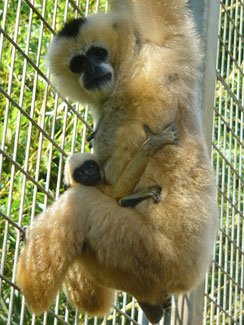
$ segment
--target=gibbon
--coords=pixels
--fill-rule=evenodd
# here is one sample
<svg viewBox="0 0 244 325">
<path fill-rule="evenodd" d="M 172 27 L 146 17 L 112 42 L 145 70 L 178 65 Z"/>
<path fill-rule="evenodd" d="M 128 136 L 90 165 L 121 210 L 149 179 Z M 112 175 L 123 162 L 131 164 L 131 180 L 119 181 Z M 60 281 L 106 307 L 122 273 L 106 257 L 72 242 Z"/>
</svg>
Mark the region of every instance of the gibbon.
<svg viewBox="0 0 244 325">
<path fill-rule="evenodd" d="M 138 193 L 157 184 L 161 188 L 160 201 L 156 204 L 150 199 L 142 201 L 134 207 L 121 207 L 116 196 L 108 195 L 95 186 L 78 185 L 70 188 L 49 208 L 40 215 L 28 231 L 26 244 L 21 254 L 17 272 L 17 281 L 32 311 L 40 314 L 49 307 L 64 280 L 67 295 L 79 309 L 100 315 L 106 312 L 112 302 L 113 289 L 126 291 L 137 299 L 151 322 L 156 322 L 161 318 L 169 294 L 179 294 L 189 291 L 203 279 L 210 260 L 216 231 L 217 215 L 216 191 L 209 158 L 200 121 L 200 113 L 197 101 L 197 86 L 198 70 L 202 55 L 192 19 L 184 0 L 127 0 L 115 2 L 115 9 L 107 14 L 99 14 L 71 21 L 58 33 L 51 45 L 48 55 L 49 64 L 54 82 L 62 94 L 73 100 L 90 105 L 97 125 L 92 141 L 97 159 L 104 172 L 108 186 L 112 185 L 115 192 L 120 194 L 120 176 L 137 154 L 148 136 L 144 128 L 145 124 L 156 135 L 174 120 L 176 124 L 179 138 L 177 145 L 166 145 L 150 156 L 133 192 Z M 129 182 L 127 195 L 131 193 L 130 180 L 124 180 Z M 87 295 L 80 296 L 82 289 Z"/>
<path fill-rule="evenodd" d="M 66 189 L 72 186 L 82 185 L 89 186 L 96 186 L 105 194 L 118 200 L 121 206 L 127 207 L 131 206 L 132 207 L 144 200 L 145 200 L 151 197 L 156 204 L 159 199 L 161 191 L 160 186 L 155 185 L 145 189 L 138 193 L 134 193 L 130 194 L 135 187 L 146 166 L 148 159 L 160 148 L 166 145 L 177 144 L 177 129 L 174 122 L 171 122 L 160 134 L 155 135 L 145 126 L 144 126 L 148 139 L 143 144 L 138 153 L 128 164 L 121 174 L 115 185 L 106 184 L 105 176 L 101 166 L 99 165 L 99 161 L 95 154 L 87 153 L 77 153 L 68 157 L 65 167 L 65 187 Z"/>
</svg>

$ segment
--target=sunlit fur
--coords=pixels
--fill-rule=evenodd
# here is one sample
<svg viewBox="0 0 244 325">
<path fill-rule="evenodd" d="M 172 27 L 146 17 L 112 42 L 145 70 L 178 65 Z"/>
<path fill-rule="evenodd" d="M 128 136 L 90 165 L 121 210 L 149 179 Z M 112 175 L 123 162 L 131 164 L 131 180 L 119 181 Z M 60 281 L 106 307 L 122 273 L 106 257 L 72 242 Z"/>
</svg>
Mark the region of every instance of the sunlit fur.
<svg viewBox="0 0 244 325">
<path fill-rule="evenodd" d="M 91 104 L 96 121 L 101 123 L 94 140 L 94 149 L 108 181 L 116 190 L 117 180 L 147 138 L 142 126 L 147 125 L 154 133 L 158 133 L 172 121 L 176 122 L 179 132 L 179 145 L 162 147 L 151 157 L 136 187 L 137 191 L 156 184 L 162 187 L 161 201 L 155 205 L 149 199 L 137 205 L 135 209 L 121 207 L 115 200 L 94 187 L 76 186 L 67 191 L 49 208 L 38 217 L 29 230 L 26 244 L 20 258 L 17 273 L 17 282 L 21 288 L 32 311 L 40 314 L 49 307 L 74 261 L 80 263 L 82 272 L 76 276 L 82 292 L 82 277 L 92 279 L 99 286 L 123 290 L 133 295 L 140 301 L 150 304 L 160 304 L 166 293 L 181 293 L 190 290 L 203 279 L 210 260 L 215 234 L 217 216 L 216 197 L 214 181 L 200 121 L 200 113 L 198 108 L 196 84 L 201 56 L 191 17 L 185 8 L 183 0 L 133 0 L 134 11 L 129 13 L 100 15 L 91 16 L 81 27 L 77 38 L 55 38 L 48 55 L 49 64 L 56 85 L 62 93 L 71 99 Z M 114 82 L 100 91 L 90 92 L 83 90 L 78 76 L 69 72 L 69 63 L 73 55 L 87 48 L 91 44 L 99 44 L 109 51 L 110 63 L 114 70 Z M 67 275 L 66 288 L 69 297 L 73 294 Z M 81 298 L 80 310 L 87 310 Z M 105 312 L 102 308 L 97 313 Z"/>
</svg>

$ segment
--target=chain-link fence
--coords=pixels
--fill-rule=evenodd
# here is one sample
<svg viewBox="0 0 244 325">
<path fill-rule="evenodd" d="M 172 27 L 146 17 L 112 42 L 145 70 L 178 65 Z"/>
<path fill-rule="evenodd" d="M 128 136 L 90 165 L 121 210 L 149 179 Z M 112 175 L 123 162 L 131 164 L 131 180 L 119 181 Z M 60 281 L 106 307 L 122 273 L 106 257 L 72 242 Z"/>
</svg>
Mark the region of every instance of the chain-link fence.
<svg viewBox="0 0 244 325">
<path fill-rule="evenodd" d="M 214 111 L 214 121 L 212 151 L 212 160 L 215 168 L 218 191 L 220 218 L 220 226 L 211 268 L 206 280 L 205 299 L 204 324 L 244 324 L 244 318 L 244 246 L 244 180 L 243 176 L 244 164 L 244 145 L 243 141 L 244 131 L 244 28 L 244 1 L 225 0 L 220 3 L 216 81 L 216 97 Z"/>
<path fill-rule="evenodd" d="M 5 0 L 0 3 L 0 158 L 0 250 L 1 254 L 0 277 L 0 324 L 143 324 L 145 321 L 136 301 L 124 293 L 117 293 L 112 314 L 103 319 L 92 318 L 78 313 L 67 304 L 64 294 L 61 291 L 51 309 L 43 317 L 36 317 L 29 314 L 23 298 L 15 284 L 16 265 L 22 243 L 23 227 L 29 225 L 35 216 L 57 197 L 63 190 L 63 167 L 65 158 L 69 153 L 90 150 L 85 140 L 93 128 L 93 123 L 87 107 L 72 105 L 59 95 L 52 86 L 45 65 L 44 57 L 48 46 L 56 30 L 60 29 L 66 20 L 93 12 L 109 10 L 107 0 L 86 0 L 49 1 L 45 0 Z M 243 17 L 244 5 L 242 0 L 226 0 L 221 2 L 217 70 L 216 97 L 214 112 L 213 147 L 212 155 L 219 192 L 220 216 L 220 230 L 214 253 L 214 259 L 205 283 L 204 324 L 243 324 L 244 236 L 243 220 L 244 216 L 243 175 L 243 127 L 244 99 L 243 78 L 244 72 L 243 37 Z"/>
</svg>

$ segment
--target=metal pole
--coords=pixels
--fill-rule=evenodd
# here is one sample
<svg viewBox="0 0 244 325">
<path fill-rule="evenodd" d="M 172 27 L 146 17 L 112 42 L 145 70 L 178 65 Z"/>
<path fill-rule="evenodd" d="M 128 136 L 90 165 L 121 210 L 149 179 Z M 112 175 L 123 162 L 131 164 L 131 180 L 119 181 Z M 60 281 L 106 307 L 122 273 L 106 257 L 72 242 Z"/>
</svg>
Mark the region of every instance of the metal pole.
<svg viewBox="0 0 244 325">
<path fill-rule="evenodd" d="M 189 0 L 189 6 L 193 13 L 197 28 L 202 40 L 203 50 L 205 55 L 202 66 L 202 76 L 200 81 L 198 91 L 198 101 L 201 109 L 204 131 L 208 147 L 210 152 L 211 144 L 212 131 L 215 88 L 216 66 L 216 62 L 218 31 L 220 0 Z M 198 287 L 186 295 L 173 299 L 173 302 L 171 312 L 166 314 L 161 324 L 168 325 L 198 325 L 202 324 L 203 314 L 204 290 L 204 282 Z"/>
</svg>

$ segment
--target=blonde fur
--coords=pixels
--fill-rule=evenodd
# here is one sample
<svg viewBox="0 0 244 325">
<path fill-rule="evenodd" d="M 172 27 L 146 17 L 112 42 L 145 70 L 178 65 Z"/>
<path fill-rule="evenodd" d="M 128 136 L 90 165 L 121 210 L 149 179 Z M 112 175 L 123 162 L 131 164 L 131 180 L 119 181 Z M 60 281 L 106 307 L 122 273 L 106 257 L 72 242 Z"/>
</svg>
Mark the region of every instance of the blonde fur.
<svg viewBox="0 0 244 325">
<path fill-rule="evenodd" d="M 40 313 L 48 308 L 66 275 L 66 291 L 74 304 L 85 310 L 83 299 L 73 298 L 74 286 L 71 282 L 80 283 L 81 293 L 84 285 L 81 279 L 88 277 L 94 286 L 124 290 L 143 302 L 154 305 L 160 304 L 167 293 L 182 293 L 190 290 L 202 280 L 208 267 L 215 237 L 217 214 L 215 186 L 201 125 L 197 101 L 196 83 L 201 54 L 191 18 L 184 5 L 185 1 L 175 0 L 157 1 L 135 0 L 127 3 L 133 4 L 133 15 L 119 15 L 115 13 L 91 16 L 81 27 L 76 37 L 57 37 L 51 46 L 48 58 L 54 81 L 62 93 L 72 99 L 91 104 L 95 118 L 100 124 L 94 140 L 94 147 L 98 160 L 104 171 L 107 181 L 116 191 L 120 192 L 117 181 L 148 137 L 142 126 L 147 125 L 156 134 L 174 120 L 179 130 L 179 144 L 175 146 L 165 146 L 149 158 L 146 167 L 136 185 L 135 192 L 156 184 L 162 187 L 161 201 L 155 205 L 150 199 L 139 204 L 134 209 L 121 207 L 113 198 L 94 187 L 76 186 L 66 192 L 35 221 L 29 231 L 27 242 L 20 258 L 17 273 L 17 281 L 23 292 L 32 311 Z M 91 44 L 98 44 L 108 49 L 110 62 L 114 70 L 114 82 L 104 89 L 90 92 L 83 89 L 78 76 L 69 71 L 69 63 L 74 54 L 84 51 Z M 69 269 L 75 261 L 81 265 L 81 273 Z"/>
</svg>

